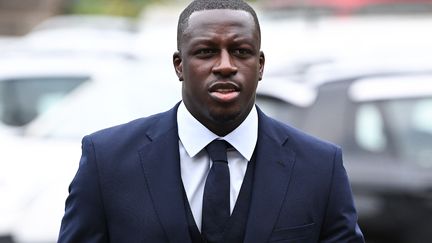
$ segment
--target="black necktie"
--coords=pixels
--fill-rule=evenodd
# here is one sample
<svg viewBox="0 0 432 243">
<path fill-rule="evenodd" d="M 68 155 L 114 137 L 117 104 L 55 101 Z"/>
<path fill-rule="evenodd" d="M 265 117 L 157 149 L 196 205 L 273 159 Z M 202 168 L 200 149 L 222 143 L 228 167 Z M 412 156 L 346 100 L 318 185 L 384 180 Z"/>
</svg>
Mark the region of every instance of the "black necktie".
<svg viewBox="0 0 432 243">
<path fill-rule="evenodd" d="M 224 228 L 230 216 L 230 178 L 226 151 L 229 144 L 223 140 L 215 140 L 205 147 L 213 163 L 206 180 L 203 198 L 202 221 L 202 234 L 205 242 L 213 243 L 218 242 L 222 242 Z"/>
</svg>

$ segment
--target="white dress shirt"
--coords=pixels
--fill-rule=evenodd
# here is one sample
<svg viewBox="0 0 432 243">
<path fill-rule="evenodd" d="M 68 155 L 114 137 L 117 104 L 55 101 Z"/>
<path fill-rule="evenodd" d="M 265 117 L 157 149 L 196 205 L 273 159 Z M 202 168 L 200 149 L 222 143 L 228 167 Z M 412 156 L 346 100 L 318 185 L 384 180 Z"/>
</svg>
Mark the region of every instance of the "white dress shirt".
<svg viewBox="0 0 432 243">
<path fill-rule="evenodd" d="M 201 230 L 202 210 L 203 194 L 206 179 L 212 163 L 205 149 L 208 144 L 215 139 L 223 139 L 230 143 L 234 148 L 227 151 L 228 164 L 230 172 L 230 209 L 232 213 L 236 201 L 244 178 L 248 163 L 251 159 L 258 139 L 258 117 L 255 105 L 245 120 L 233 131 L 224 137 L 220 137 L 212 132 L 193 117 L 182 102 L 179 107 L 177 113 L 177 118 L 179 138 L 180 165 L 181 169 L 181 176 L 192 213 L 199 230 Z"/>
</svg>

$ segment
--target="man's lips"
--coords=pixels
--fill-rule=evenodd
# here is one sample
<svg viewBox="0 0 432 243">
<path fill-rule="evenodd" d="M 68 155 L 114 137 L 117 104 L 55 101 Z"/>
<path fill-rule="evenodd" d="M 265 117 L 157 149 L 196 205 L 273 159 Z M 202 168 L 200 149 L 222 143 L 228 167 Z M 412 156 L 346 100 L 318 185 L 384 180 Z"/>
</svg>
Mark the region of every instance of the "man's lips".
<svg viewBox="0 0 432 243">
<path fill-rule="evenodd" d="M 229 81 L 227 82 L 216 82 L 211 85 L 210 84 L 209 90 L 208 90 L 211 97 L 216 100 L 220 102 L 231 102 L 239 96 L 240 92 L 240 87 L 236 84 L 233 82 Z"/>
</svg>

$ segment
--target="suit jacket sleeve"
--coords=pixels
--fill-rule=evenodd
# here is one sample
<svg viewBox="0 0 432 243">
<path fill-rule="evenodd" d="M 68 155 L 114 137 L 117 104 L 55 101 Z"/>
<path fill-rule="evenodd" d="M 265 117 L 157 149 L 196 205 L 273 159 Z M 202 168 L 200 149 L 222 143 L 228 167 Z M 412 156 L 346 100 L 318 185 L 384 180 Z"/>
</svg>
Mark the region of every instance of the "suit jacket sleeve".
<svg viewBox="0 0 432 243">
<path fill-rule="evenodd" d="M 90 137 L 84 137 L 82 143 L 82 155 L 78 171 L 69 188 L 69 195 L 66 201 L 65 214 L 62 221 L 58 242 L 62 243 L 71 242 L 109 242 L 107 232 L 100 185 L 95 153 L 94 146 Z"/>
<path fill-rule="evenodd" d="M 341 149 L 337 148 L 335 153 L 333 166 L 334 164 L 330 195 L 329 195 L 326 214 L 320 237 L 320 242 L 353 242 L 357 243 L 364 242 L 364 239 L 360 229 L 357 223 L 357 215 L 352 196 L 351 188 L 348 179 L 347 174 L 343 166 Z"/>
</svg>

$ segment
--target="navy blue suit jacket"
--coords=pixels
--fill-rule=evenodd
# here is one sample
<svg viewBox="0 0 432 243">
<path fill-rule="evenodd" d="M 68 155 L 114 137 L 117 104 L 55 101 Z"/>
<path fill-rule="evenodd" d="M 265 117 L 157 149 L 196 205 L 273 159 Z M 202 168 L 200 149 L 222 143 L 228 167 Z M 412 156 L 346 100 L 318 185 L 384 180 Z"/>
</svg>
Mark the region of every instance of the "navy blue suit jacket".
<svg viewBox="0 0 432 243">
<path fill-rule="evenodd" d="M 70 186 L 66 206 L 59 237 L 59 242 L 145 242 L 152 243 L 173 242 L 184 243 L 191 242 L 189 234 L 180 173 L 178 136 L 176 117 L 177 106 L 169 111 L 97 132 L 83 138 L 82 155 L 78 171 Z M 244 242 L 249 243 L 278 242 L 364 242 L 363 237 L 357 225 L 357 217 L 346 172 L 343 166 L 340 148 L 307 135 L 289 126 L 269 118 L 258 109 L 259 125 L 258 140 L 256 148 L 256 163 L 250 207 Z"/>
</svg>

